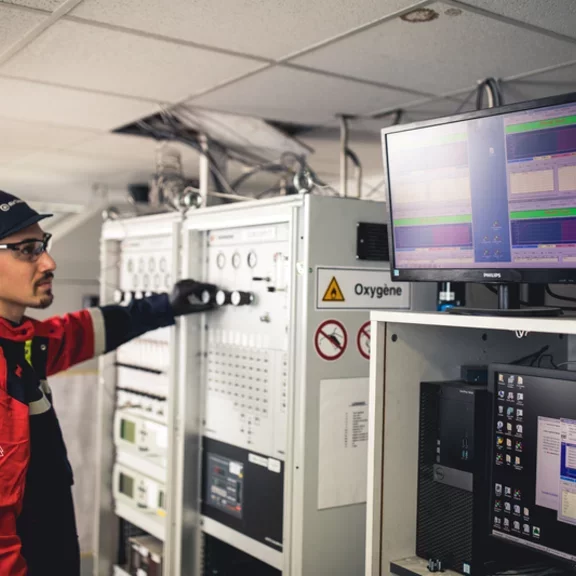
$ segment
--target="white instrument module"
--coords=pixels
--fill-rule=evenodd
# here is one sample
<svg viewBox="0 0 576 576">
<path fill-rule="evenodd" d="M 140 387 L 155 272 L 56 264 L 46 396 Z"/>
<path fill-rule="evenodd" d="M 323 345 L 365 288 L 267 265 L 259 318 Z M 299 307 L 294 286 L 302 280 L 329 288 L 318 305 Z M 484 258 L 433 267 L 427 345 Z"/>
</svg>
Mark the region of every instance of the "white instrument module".
<svg viewBox="0 0 576 576">
<path fill-rule="evenodd" d="M 289 264 L 288 224 L 278 224 L 210 232 L 207 236 L 207 253 L 208 267 L 206 281 L 223 289 L 216 295 L 216 303 L 225 305 L 210 315 L 208 325 L 208 350 L 206 400 L 204 436 L 271 457 L 283 460 L 285 456 L 287 397 L 287 359 L 289 311 L 288 270 Z"/>
</svg>

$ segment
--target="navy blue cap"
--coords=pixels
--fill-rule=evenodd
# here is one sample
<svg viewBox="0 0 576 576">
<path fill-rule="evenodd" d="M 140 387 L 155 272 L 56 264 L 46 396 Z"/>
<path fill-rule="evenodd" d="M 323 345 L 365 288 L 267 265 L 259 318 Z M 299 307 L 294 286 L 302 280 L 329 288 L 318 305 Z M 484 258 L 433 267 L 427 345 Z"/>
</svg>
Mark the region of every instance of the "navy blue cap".
<svg viewBox="0 0 576 576">
<path fill-rule="evenodd" d="M 10 194 L 0 190 L 0 239 L 5 238 L 30 226 L 31 226 L 44 219 L 52 216 L 52 214 L 40 214 L 31 208 L 27 203 L 16 197 Z"/>
</svg>

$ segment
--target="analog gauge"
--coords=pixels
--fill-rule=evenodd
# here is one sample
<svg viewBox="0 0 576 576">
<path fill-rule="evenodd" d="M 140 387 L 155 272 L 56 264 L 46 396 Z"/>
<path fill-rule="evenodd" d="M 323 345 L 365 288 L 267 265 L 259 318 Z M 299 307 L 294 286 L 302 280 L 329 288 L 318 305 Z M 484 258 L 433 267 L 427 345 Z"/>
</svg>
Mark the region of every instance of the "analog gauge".
<svg viewBox="0 0 576 576">
<path fill-rule="evenodd" d="M 139 282 L 139 277 L 136 273 L 133 277 L 133 287 L 134 289 L 138 288 Z"/>
<path fill-rule="evenodd" d="M 143 286 L 146 290 L 149 287 L 150 283 L 150 278 L 148 274 L 145 274 L 143 280 Z"/>
<path fill-rule="evenodd" d="M 141 258 L 139 261 L 138 271 L 141 273 L 145 272 L 145 262 L 144 258 Z"/>
<path fill-rule="evenodd" d="M 237 252 L 235 252 L 232 257 L 232 264 L 233 268 L 237 269 L 240 267 L 241 263 L 241 257 L 239 253 Z"/>
<path fill-rule="evenodd" d="M 226 263 L 226 258 L 224 253 L 220 252 L 217 256 L 216 261 L 217 266 L 219 269 L 223 269 Z"/>
<path fill-rule="evenodd" d="M 149 261 L 148 266 L 148 270 L 151 274 L 152 273 L 155 271 L 156 267 L 156 262 L 154 258 L 150 258 Z"/>
<path fill-rule="evenodd" d="M 166 258 L 162 257 L 160 260 L 159 264 L 159 268 L 160 272 L 166 272 L 167 264 Z"/>
<path fill-rule="evenodd" d="M 131 273 L 134 269 L 134 264 L 132 259 L 129 259 L 127 262 L 127 271 Z"/>
<path fill-rule="evenodd" d="M 248 260 L 247 258 L 248 265 L 250 268 L 254 268 L 257 264 L 257 256 L 255 252 L 251 251 L 248 255 Z"/>
</svg>

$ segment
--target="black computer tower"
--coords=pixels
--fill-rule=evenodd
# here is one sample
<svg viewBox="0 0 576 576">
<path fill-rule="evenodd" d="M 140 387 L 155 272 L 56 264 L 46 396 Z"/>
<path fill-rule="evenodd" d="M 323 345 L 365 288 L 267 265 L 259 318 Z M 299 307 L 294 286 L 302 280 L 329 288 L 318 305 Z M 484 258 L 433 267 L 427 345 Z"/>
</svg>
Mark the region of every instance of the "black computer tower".
<svg viewBox="0 0 576 576">
<path fill-rule="evenodd" d="M 483 573 L 484 565 L 487 560 L 489 490 L 487 476 L 488 391 L 486 385 L 477 385 L 460 382 L 421 383 L 420 401 L 419 456 L 416 553 L 419 557 L 441 563 L 442 569 L 450 569 L 463 574 L 476 576 Z"/>
</svg>

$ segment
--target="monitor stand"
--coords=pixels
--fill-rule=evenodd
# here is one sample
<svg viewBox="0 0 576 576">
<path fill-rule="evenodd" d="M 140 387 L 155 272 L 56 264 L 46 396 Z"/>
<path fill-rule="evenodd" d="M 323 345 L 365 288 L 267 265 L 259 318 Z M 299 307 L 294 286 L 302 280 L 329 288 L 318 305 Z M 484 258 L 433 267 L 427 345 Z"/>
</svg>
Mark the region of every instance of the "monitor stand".
<svg viewBox="0 0 576 576">
<path fill-rule="evenodd" d="M 535 307 L 521 308 L 520 295 L 520 284 L 497 284 L 498 294 L 498 309 L 478 309 L 462 307 L 463 308 L 454 307 L 447 310 L 451 314 L 484 316 L 526 317 L 557 317 L 563 314 L 562 308 L 548 307 Z"/>
</svg>

